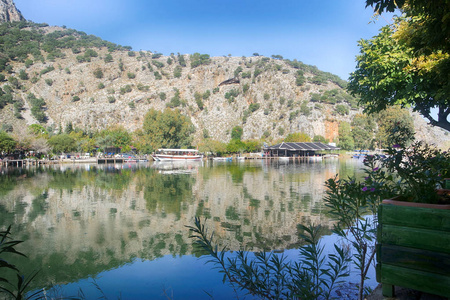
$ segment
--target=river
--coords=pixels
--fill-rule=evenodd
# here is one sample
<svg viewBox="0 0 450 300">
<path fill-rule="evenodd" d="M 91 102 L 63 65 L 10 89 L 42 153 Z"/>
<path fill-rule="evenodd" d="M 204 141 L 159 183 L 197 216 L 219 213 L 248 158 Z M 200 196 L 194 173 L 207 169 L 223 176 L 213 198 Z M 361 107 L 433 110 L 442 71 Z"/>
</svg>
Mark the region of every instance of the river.
<svg viewBox="0 0 450 300">
<path fill-rule="evenodd" d="M 302 245 L 297 224 L 321 224 L 324 229 L 323 243 L 328 244 L 336 238 L 330 235 L 333 222 L 327 214 L 323 200 L 325 193 L 324 181 L 338 173 L 342 176 L 360 175 L 361 161 L 338 159 L 314 163 L 300 163 L 259 160 L 232 163 L 224 162 L 206 162 L 173 164 L 139 163 L 108 165 L 69 164 L 22 168 L 0 168 L 0 228 L 4 229 L 12 223 L 13 238 L 25 241 L 18 247 L 28 258 L 14 261 L 23 273 L 28 274 L 34 270 L 40 271 L 31 284 L 34 289 L 48 289 L 50 285 L 56 286 L 52 292 L 65 296 L 83 296 L 88 299 L 104 296 L 109 299 L 212 299 L 235 299 L 234 290 L 222 282 L 222 275 L 209 264 L 205 265 L 206 260 L 193 246 L 186 226 L 192 225 L 195 217 L 201 217 L 209 231 L 213 231 L 220 244 L 231 250 L 268 251 L 284 252 L 293 259 L 299 258 L 297 249 Z"/>
</svg>

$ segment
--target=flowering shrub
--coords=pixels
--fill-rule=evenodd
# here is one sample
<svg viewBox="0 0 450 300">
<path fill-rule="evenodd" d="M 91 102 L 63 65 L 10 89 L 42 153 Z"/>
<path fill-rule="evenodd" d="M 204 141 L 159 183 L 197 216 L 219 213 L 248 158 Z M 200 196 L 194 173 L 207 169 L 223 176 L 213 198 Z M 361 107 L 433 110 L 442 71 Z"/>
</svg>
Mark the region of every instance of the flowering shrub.
<svg viewBox="0 0 450 300">
<path fill-rule="evenodd" d="M 406 148 L 400 148 L 397 144 L 387 150 L 387 156 L 375 156 L 367 158 L 366 166 L 371 163 L 372 169 L 366 170 L 368 175 L 365 179 L 364 191 L 375 192 L 379 193 L 389 191 L 391 194 L 389 198 L 398 194 L 400 200 L 415 202 L 438 204 L 450 200 L 435 191 L 445 186 L 445 180 L 450 174 L 450 152 L 443 151 L 421 142 L 417 142 Z"/>
</svg>

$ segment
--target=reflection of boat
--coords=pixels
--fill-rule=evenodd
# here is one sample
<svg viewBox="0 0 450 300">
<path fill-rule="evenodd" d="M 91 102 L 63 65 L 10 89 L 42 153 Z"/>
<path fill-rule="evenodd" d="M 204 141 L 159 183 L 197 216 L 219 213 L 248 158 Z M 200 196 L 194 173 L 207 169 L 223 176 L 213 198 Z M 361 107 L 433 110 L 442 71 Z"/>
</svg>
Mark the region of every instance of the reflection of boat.
<svg viewBox="0 0 450 300">
<path fill-rule="evenodd" d="M 213 157 L 213 161 L 223 161 L 230 162 L 232 161 L 232 157 Z"/>
<path fill-rule="evenodd" d="M 203 155 L 199 154 L 198 150 L 190 149 L 157 149 L 159 150 L 152 155 L 152 156 L 155 161 L 190 161 L 201 160 L 203 157 Z"/>
<path fill-rule="evenodd" d="M 277 158 L 281 161 L 289 161 L 290 159 L 290 157 L 279 157 Z"/>
<path fill-rule="evenodd" d="M 311 161 L 322 161 L 323 157 L 321 156 L 310 156 L 309 159 Z"/>
<path fill-rule="evenodd" d="M 151 167 L 159 171 L 159 173 L 166 174 L 188 174 L 196 172 L 199 166 L 202 166 L 203 162 L 204 161 L 198 160 L 165 160 L 161 161 L 155 161 Z"/>
</svg>

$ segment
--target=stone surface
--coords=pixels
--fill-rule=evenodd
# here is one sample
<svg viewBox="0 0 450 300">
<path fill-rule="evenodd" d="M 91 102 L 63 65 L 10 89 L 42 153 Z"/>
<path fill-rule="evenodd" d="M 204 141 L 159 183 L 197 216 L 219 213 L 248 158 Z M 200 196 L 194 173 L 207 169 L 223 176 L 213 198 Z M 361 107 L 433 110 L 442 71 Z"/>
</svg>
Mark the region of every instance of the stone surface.
<svg viewBox="0 0 450 300">
<path fill-rule="evenodd" d="M 25 20 L 21 13 L 16 7 L 13 1 L 11 0 L 0 0 L 0 23 L 8 22 L 19 21 Z"/>
</svg>

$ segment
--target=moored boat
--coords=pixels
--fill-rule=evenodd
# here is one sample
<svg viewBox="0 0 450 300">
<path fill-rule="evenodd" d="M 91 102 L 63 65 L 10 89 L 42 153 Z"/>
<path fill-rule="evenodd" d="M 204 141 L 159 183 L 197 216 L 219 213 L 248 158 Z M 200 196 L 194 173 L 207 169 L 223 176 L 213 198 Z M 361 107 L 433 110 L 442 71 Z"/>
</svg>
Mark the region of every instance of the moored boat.
<svg viewBox="0 0 450 300">
<path fill-rule="evenodd" d="M 189 149 L 158 149 L 153 155 L 152 153 L 152 158 L 156 161 L 177 161 L 182 160 L 180 161 L 193 160 L 202 160 L 203 156 L 197 151 L 199 150 Z"/>
</svg>

